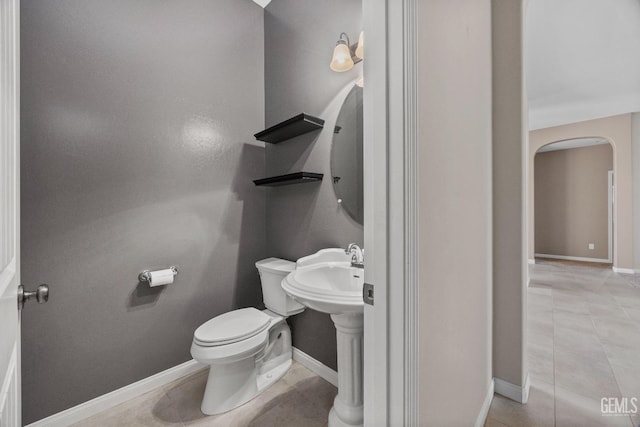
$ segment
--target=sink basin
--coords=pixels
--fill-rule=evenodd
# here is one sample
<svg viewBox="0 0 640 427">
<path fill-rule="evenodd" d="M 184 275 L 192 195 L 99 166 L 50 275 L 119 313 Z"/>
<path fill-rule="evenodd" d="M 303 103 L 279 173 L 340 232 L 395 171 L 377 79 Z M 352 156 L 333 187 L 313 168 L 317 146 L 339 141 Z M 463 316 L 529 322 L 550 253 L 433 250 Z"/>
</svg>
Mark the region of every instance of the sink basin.
<svg viewBox="0 0 640 427">
<path fill-rule="evenodd" d="M 338 394 L 329 415 L 328 427 L 363 427 L 363 321 L 364 305 L 362 295 L 364 280 L 364 270 L 352 267 L 350 257 L 342 248 L 323 249 L 312 255 L 299 259 L 296 264 L 296 269 L 283 279 L 281 285 L 284 291 L 302 304 L 314 310 L 330 314 L 336 328 L 336 333 L 338 360 Z"/>
<path fill-rule="evenodd" d="M 363 312 L 362 290 L 364 281 L 364 270 L 357 268 L 351 267 L 349 256 L 341 249 L 326 249 L 315 255 L 328 255 L 326 256 L 318 256 L 310 260 L 306 257 L 298 261 L 297 268 L 282 281 L 282 288 L 290 295 L 304 305 L 310 308 L 324 313 L 335 314 L 354 312 Z M 341 258 L 344 260 L 335 260 Z"/>
</svg>

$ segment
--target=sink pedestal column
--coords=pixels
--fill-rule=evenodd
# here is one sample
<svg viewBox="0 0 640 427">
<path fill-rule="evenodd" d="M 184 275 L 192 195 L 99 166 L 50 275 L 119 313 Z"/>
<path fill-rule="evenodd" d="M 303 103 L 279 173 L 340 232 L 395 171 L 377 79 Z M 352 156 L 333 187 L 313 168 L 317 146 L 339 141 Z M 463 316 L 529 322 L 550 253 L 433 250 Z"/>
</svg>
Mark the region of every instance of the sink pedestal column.
<svg viewBox="0 0 640 427">
<path fill-rule="evenodd" d="M 348 313 L 346 314 L 332 314 L 331 317 L 335 325 L 337 333 L 338 392 L 329 415 L 328 427 L 363 426 L 363 328 L 364 318 L 363 313 Z"/>
</svg>

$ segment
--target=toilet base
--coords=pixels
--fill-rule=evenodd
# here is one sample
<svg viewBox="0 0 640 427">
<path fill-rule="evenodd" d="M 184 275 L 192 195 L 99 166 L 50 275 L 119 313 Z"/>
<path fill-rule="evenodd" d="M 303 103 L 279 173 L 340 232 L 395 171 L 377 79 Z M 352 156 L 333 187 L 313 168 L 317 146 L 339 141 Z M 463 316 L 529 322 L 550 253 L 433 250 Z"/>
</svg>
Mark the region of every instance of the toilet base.
<svg viewBox="0 0 640 427">
<path fill-rule="evenodd" d="M 262 374 L 256 366 L 254 357 L 231 364 L 211 365 L 201 408 L 202 412 L 207 415 L 215 415 L 230 411 L 248 402 L 261 393 L 285 375 L 292 363 L 291 357 Z M 228 392 L 233 389 L 233 393 Z"/>
<path fill-rule="evenodd" d="M 269 336 L 257 335 L 238 342 L 219 346 L 208 347 L 199 345 L 196 341 L 192 344 L 191 353 L 196 361 L 210 366 L 209 374 L 201 407 L 202 412 L 207 415 L 214 415 L 223 413 L 238 407 L 251 400 L 281 378 L 291 366 L 292 360 L 291 332 L 284 318 L 265 309 L 265 313 L 272 317 L 271 324 L 267 332 Z"/>
</svg>

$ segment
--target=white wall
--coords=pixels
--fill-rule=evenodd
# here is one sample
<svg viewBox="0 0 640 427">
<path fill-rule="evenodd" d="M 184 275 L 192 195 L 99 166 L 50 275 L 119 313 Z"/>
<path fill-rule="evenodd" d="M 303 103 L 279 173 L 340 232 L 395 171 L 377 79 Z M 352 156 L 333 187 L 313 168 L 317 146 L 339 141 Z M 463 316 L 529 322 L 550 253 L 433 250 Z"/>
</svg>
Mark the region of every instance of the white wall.
<svg viewBox="0 0 640 427">
<path fill-rule="evenodd" d="M 531 129 L 539 129 L 622 114 L 640 110 L 640 57 L 637 53 L 640 49 L 640 2 L 636 0 L 537 0 L 529 2 L 526 19 L 526 55 L 527 83 L 531 112 Z"/>
</svg>

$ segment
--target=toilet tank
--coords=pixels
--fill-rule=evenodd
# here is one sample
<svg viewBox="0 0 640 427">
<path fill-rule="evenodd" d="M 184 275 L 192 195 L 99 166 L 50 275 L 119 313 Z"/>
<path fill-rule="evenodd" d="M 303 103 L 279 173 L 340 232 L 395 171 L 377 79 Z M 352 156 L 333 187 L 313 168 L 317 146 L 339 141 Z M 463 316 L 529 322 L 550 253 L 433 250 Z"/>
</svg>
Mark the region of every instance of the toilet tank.
<svg viewBox="0 0 640 427">
<path fill-rule="evenodd" d="M 277 258 L 269 258 L 258 261 L 255 265 L 259 272 L 262 286 L 263 296 L 263 300 L 266 308 L 277 314 L 284 316 L 290 316 L 302 312 L 306 307 L 296 301 L 285 293 L 281 286 L 281 282 L 288 274 L 294 270 L 297 265 L 293 262 Z"/>
</svg>

